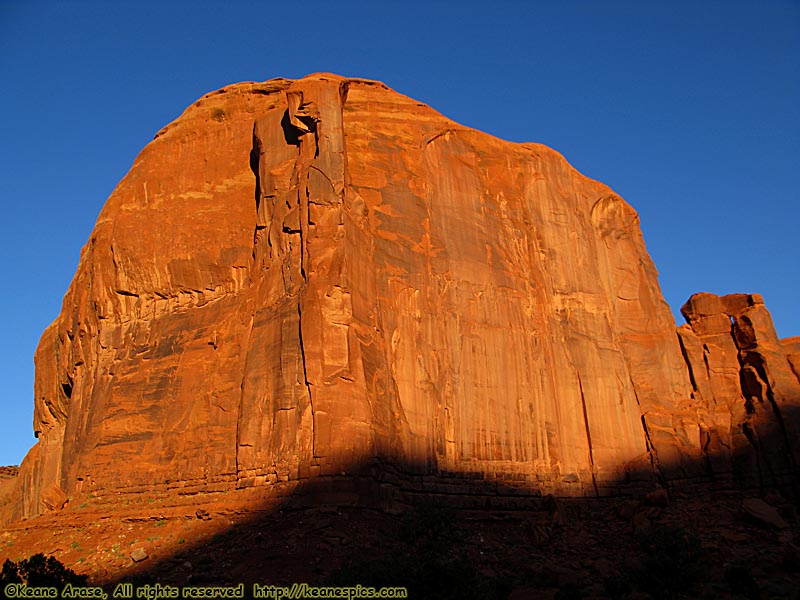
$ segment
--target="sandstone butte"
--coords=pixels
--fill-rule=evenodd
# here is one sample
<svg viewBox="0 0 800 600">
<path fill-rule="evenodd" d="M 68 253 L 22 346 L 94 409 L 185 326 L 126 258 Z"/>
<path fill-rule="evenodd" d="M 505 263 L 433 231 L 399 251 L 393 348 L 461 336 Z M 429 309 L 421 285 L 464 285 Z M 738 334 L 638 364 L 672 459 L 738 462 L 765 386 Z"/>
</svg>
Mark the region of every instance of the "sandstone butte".
<svg viewBox="0 0 800 600">
<path fill-rule="evenodd" d="M 511 143 L 463 126 L 375 81 L 318 74 L 303 79 L 234 84 L 203 97 L 156 135 L 109 198 L 86 245 L 59 317 L 44 333 L 36 353 L 34 429 L 38 438 L 6 493 L 4 520 L 34 516 L 86 498 L 159 490 L 191 499 L 191 493 L 260 488 L 352 476 L 378 464 L 403 474 L 395 484 L 436 490 L 436 477 L 450 476 L 451 490 L 473 479 L 564 496 L 605 495 L 636 486 L 679 486 L 701 481 L 744 486 L 796 483 L 800 446 L 800 338 L 779 340 L 761 296 L 696 294 L 682 308 L 688 323 L 677 328 L 659 289 L 656 269 L 646 251 L 636 212 L 607 186 L 579 174 L 559 153 L 536 143 Z"/>
</svg>

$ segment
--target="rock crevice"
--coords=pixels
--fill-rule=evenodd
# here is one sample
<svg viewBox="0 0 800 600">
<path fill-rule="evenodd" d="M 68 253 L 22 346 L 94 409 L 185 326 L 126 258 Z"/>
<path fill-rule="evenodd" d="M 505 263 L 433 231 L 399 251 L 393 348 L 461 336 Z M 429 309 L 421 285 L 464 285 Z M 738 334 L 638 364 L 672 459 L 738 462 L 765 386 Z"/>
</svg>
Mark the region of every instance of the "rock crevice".
<svg viewBox="0 0 800 600">
<path fill-rule="evenodd" d="M 700 293 L 692 296 L 680 310 L 688 323 L 677 329 L 684 357 L 688 366 L 701 427 L 708 469 L 715 477 L 736 479 L 743 483 L 771 486 L 784 485 L 796 481 L 798 476 L 798 411 L 800 407 L 800 379 L 792 369 L 790 352 L 778 337 L 762 298 L 756 294 L 733 294 L 721 297 L 706 293 Z"/>
</svg>

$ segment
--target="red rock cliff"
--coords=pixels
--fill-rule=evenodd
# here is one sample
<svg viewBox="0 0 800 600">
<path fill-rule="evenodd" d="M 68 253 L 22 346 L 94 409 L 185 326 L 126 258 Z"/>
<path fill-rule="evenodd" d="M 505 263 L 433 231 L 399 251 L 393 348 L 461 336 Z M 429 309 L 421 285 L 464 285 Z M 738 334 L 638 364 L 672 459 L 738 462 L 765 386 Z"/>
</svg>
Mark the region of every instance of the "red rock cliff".
<svg viewBox="0 0 800 600">
<path fill-rule="evenodd" d="M 553 150 L 537 144 L 513 144 L 462 126 L 377 82 L 320 74 L 301 79 L 233 85 L 200 99 L 144 149 L 102 210 L 57 320 L 44 332 L 37 354 L 35 429 L 40 439 L 21 466 L 17 517 L 60 506 L 68 498 L 152 487 L 193 488 L 263 486 L 279 481 L 347 472 L 376 457 L 419 473 L 470 473 L 564 494 L 597 494 L 655 473 L 678 479 L 701 474 L 704 460 L 745 445 L 743 424 L 754 420 L 758 436 L 776 426 L 765 403 L 777 410 L 798 400 L 796 371 L 784 369 L 786 361 L 761 304 L 728 310 L 737 316 L 737 342 L 725 336 L 723 324 L 705 327 L 692 310 L 679 340 L 633 209 L 606 186 L 581 175 Z M 738 394 L 736 357 L 744 353 L 747 391 L 758 398 L 754 414 Z M 698 375 L 703 353 L 716 367 Z M 752 312 L 754 328 L 743 325 Z"/>
</svg>

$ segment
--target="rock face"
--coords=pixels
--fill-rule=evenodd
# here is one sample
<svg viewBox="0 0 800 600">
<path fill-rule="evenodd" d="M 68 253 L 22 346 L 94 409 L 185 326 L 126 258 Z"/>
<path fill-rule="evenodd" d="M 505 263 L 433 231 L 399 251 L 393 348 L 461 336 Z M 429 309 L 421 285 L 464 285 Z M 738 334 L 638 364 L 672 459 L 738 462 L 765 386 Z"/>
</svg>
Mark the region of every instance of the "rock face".
<svg viewBox="0 0 800 600">
<path fill-rule="evenodd" d="M 677 329 L 696 396 L 700 402 L 699 423 L 711 470 L 718 475 L 730 474 L 745 482 L 754 480 L 763 485 L 780 485 L 796 480 L 800 456 L 800 384 L 797 367 L 796 340 L 778 340 L 771 318 L 760 295 L 734 294 L 721 297 L 706 293 L 694 294 L 681 310 L 688 323 Z"/>
<path fill-rule="evenodd" d="M 782 347 L 757 296 L 695 296 L 684 309 L 689 323 L 677 335 L 632 208 L 607 187 L 580 174 L 554 151 L 541 145 L 509 143 L 462 126 L 377 82 L 320 74 L 305 78 L 233 85 L 201 99 L 147 145 L 109 199 L 92 233 L 58 319 L 45 331 L 36 355 L 35 427 L 39 440 L 21 467 L 16 516 L 32 515 L 77 496 L 157 488 L 200 489 L 258 486 L 318 476 L 340 476 L 378 460 L 421 476 L 454 473 L 569 495 L 603 494 L 638 478 L 679 480 L 704 474 L 708 463 L 723 474 L 740 448 L 775 476 L 794 465 L 791 451 L 752 452 L 759 439 L 789 435 L 781 414 L 798 404 L 797 342 Z"/>
</svg>

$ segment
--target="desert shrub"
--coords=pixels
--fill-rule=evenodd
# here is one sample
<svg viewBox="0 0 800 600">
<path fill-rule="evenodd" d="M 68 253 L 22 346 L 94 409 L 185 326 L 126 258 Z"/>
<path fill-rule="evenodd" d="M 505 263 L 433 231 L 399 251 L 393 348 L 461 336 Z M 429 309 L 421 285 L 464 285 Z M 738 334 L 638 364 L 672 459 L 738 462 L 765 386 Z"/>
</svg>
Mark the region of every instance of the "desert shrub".
<svg viewBox="0 0 800 600">
<path fill-rule="evenodd" d="M 399 541 L 416 548 L 418 552 L 430 555 L 437 555 L 448 550 L 462 541 L 463 537 L 455 516 L 452 510 L 430 501 L 426 501 L 419 504 L 412 510 L 402 515 L 400 522 L 398 537 Z"/>
<path fill-rule="evenodd" d="M 759 600 L 761 597 L 761 592 L 755 579 L 746 567 L 737 565 L 731 565 L 726 568 L 724 576 L 725 581 L 733 592 L 749 600 Z"/>
<path fill-rule="evenodd" d="M 689 594 L 695 589 L 703 572 L 703 549 L 699 538 L 693 533 L 677 527 L 664 526 L 639 535 L 637 539 L 641 554 L 640 565 L 632 577 L 639 588 L 651 594 L 654 598 L 665 599 L 676 598 L 683 594 Z"/>
<path fill-rule="evenodd" d="M 73 570 L 66 567 L 54 557 L 39 553 L 28 558 L 15 562 L 7 559 L 3 565 L 0 575 L 0 587 L 4 586 L 9 583 L 23 583 L 29 586 L 44 587 L 54 587 L 61 589 L 68 584 L 76 586 L 85 586 L 87 582 L 87 575 L 77 575 Z"/>
<path fill-rule="evenodd" d="M 605 578 L 603 583 L 605 592 L 608 596 L 614 600 L 619 600 L 629 595 L 632 591 L 630 581 L 625 576 L 619 575 L 613 575 Z"/>
<path fill-rule="evenodd" d="M 566 584 L 561 586 L 554 596 L 554 600 L 581 600 L 583 596 L 581 589 L 577 584 Z"/>
<path fill-rule="evenodd" d="M 154 585 L 161 582 L 156 575 L 146 572 L 140 572 L 138 573 L 134 573 L 124 574 L 118 581 L 118 583 L 130 583 L 135 589 L 147 585 Z"/>
<path fill-rule="evenodd" d="M 477 573 L 461 550 L 462 530 L 453 512 L 432 502 L 419 505 L 402 516 L 395 531 L 387 539 L 381 556 L 362 554 L 351 557 L 350 561 L 328 578 L 327 585 L 336 586 L 346 586 L 359 584 L 377 587 L 402 586 L 408 588 L 409 598 L 445 600 L 488 600 L 506 598 L 510 592 L 510 585 L 503 581 L 489 580 Z"/>
</svg>

